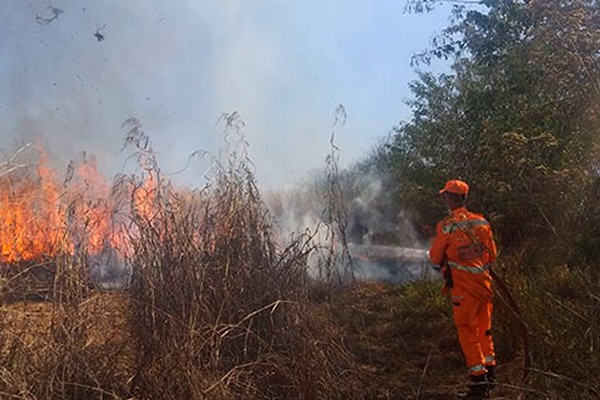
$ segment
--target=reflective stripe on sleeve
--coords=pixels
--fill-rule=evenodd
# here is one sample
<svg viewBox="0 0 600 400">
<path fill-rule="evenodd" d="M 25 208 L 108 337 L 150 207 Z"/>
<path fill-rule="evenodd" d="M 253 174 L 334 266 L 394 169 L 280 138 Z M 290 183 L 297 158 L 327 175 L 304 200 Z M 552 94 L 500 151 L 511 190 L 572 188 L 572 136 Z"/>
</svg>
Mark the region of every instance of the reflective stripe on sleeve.
<svg viewBox="0 0 600 400">
<path fill-rule="evenodd" d="M 480 226 L 484 226 L 490 224 L 485 220 L 479 220 L 474 219 L 470 220 L 466 220 L 453 222 L 449 224 L 442 227 L 442 232 L 445 234 L 452 233 L 456 229 L 466 228 L 470 228 Z"/>
<path fill-rule="evenodd" d="M 489 270 L 489 264 L 486 264 L 481 267 L 465 266 L 454 262 L 448 261 L 448 266 L 453 269 L 459 270 L 475 274 L 480 274 L 485 272 Z"/>
</svg>

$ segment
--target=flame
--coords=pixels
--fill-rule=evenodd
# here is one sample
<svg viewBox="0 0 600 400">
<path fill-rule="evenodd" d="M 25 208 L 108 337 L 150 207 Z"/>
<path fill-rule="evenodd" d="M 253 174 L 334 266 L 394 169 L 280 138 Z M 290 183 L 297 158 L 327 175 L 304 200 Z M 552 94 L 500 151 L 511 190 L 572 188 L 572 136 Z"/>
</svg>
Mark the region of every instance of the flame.
<svg viewBox="0 0 600 400">
<path fill-rule="evenodd" d="M 107 246 L 125 252 L 129 248 L 127 238 L 124 231 L 114 222 L 114 206 L 110 201 L 110 187 L 98 169 L 96 157 L 92 157 L 77 167 L 74 187 L 72 191 L 78 201 L 75 204 L 75 214 L 79 219 L 80 228 L 83 232 L 79 245 L 84 246 L 89 254 L 98 254 Z"/>
<path fill-rule="evenodd" d="M 58 206 L 59 198 L 58 187 L 55 182 L 53 171 L 47 167 L 47 159 L 42 152 L 39 161 L 39 165 L 34 175 L 22 173 L 16 178 L 9 175 L 3 176 L 0 182 L 0 236 L 1 260 L 8 263 L 35 258 L 39 254 L 51 254 L 55 252 L 56 246 L 60 238 L 60 229 L 61 211 Z"/>
<path fill-rule="evenodd" d="M 155 210 L 155 206 L 157 190 L 157 178 L 150 172 L 141 186 L 134 189 L 134 201 L 135 211 L 138 216 L 147 220 L 148 221 L 152 220 Z"/>
<path fill-rule="evenodd" d="M 38 145 L 37 167 L 29 166 L 4 174 L 0 173 L 0 263 L 9 264 L 55 256 L 61 253 L 73 254 L 77 251 L 83 251 L 88 254 L 98 254 L 108 246 L 125 254 L 130 250 L 128 237 L 122 226 L 115 221 L 115 204 L 111 201 L 110 187 L 98 169 L 96 159 L 92 157 L 74 168 L 73 177 L 60 184 L 56 172 L 49 165 L 48 158 L 43 148 Z M 149 213 L 150 209 L 146 206 L 145 213 Z"/>
</svg>

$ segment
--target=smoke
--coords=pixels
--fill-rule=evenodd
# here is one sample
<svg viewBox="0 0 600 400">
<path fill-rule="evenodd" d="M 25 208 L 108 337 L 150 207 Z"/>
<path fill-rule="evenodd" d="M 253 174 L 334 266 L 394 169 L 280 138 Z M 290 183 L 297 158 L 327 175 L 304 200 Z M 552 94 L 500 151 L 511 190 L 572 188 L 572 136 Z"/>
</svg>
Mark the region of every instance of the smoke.
<svg viewBox="0 0 600 400">
<path fill-rule="evenodd" d="M 62 168 L 85 152 L 94 155 L 99 169 L 108 177 L 124 170 L 128 153 L 121 151 L 124 135 L 121 124 L 130 117 L 137 118 L 151 138 L 163 173 L 182 170 L 194 150 L 206 150 L 208 157 L 193 159 L 184 172 L 170 176 L 178 185 L 201 186 L 212 154 L 216 156 L 223 143 L 222 128 L 216 123 L 223 112 L 237 111 L 245 123 L 244 131 L 261 190 L 285 188 L 280 215 L 283 235 L 323 226 L 323 203 L 310 203 L 321 198 L 306 172 L 320 168 L 329 151 L 331 111 L 341 101 L 348 109 L 348 123 L 336 137 L 344 166 L 363 155 L 375 137 L 396 124 L 402 113 L 402 88 L 415 76 L 408 66 L 410 54 L 423 49 L 433 29 L 420 22 L 402 23 L 401 7 L 394 2 L 376 7 L 367 2 L 276 2 L 236 0 L 181 1 L 143 0 L 114 1 L 71 0 L 7 0 L 0 16 L 0 72 L 4 78 L 0 82 L 0 147 L 7 154 L 25 142 L 43 143 L 56 167 Z M 349 235 L 354 242 L 413 247 L 420 245 L 407 216 L 393 206 L 384 179 L 363 173 L 344 182 L 348 195 L 344 204 L 349 213 Z"/>
<path fill-rule="evenodd" d="M 409 66 L 410 55 L 425 48 L 434 28 L 423 25 L 423 19 L 441 19 L 433 13 L 418 18 L 401 14 L 401 6 L 394 2 L 374 5 L 361 1 L 301 2 L 280 2 L 233 0 L 181 1 L 143 0 L 5 0 L 0 17 L 0 70 L 3 78 L 0 82 L 0 149 L 42 138 L 53 160 L 64 166 L 77 152 L 94 152 L 107 176 L 121 170 L 125 156 L 119 153 L 122 141 L 121 122 L 132 116 L 138 118 L 152 137 L 162 166 L 167 171 L 179 170 L 191 151 L 200 149 L 216 153 L 222 138 L 214 123 L 223 112 L 238 111 L 246 123 L 251 158 L 255 163 L 260 187 L 272 189 L 297 182 L 319 165 L 327 152 L 331 108 L 341 102 L 347 106 L 350 117 L 347 128 L 338 139 L 346 164 L 358 159 L 375 138 L 389 130 L 409 109 L 402 104 L 406 83 L 416 76 Z M 194 164 L 176 179 L 195 186 L 206 166 Z"/>
<path fill-rule="evenodd" d="M 167 2 L 156 0 L 106 1 L 54 1 L 50 4 L 46 0 L 10 1 L 3 6 L 0 28 L 3 45 L 1 50 L 3 79 L 0 83 L 2 125 L 0 129 L 0 148 L 9 149 L 23 142 L 42 140 L 53 160 L 63 166 L 78 152 L 94 152 L 107 176 L 121 170 L 125 156 L 119 153 L 122 141 L 121 123 L 132 115 L 138 118 L 152 137 L 162 166 L 167 172 L 180 169 L 190 151 L 201 149 L 217 153 L 221 142 L 220 130 L 214 125 L 222 112 L 238 111 L 246 123 L 252 158 L 256 164 L 260 183 L 269 188 L 299 178 L 306 169 L 314 168 L 324 156 L 331 105 L 325 105 L 320 116 L 305 110 L 308 103 L 323 103 L 318 99 L 309 99 L 305 92 L 298 93 L 298 75 L 290 48 L 278 34 L 273 12 L 265 13 L 268 4 L 241 1 Z M 177 178 L 187 183 L 197 184 L 204 166 L 193 165 Z M 291 118 L 296 110 L 302 117 Z M 291 10 L 278 10 L 284 15 Z"/>
<path fill-rule="evenodd" d="M 424 278 L 429 279 L 435 277 L 428 260 L 426 246 L 418 235 L 405 212 L 394 202 L 386 179 L 378 176 L 372 171 L 362 171 L 355 169 L 343 173 L 338 177 L 343 193 L 341 207 L 346 210 L 346 234 L 348 248 L 355 270 L 355 277 L 362 280 L 376 280 L 392 282 L 408 282 Z M 301 187 L 291 190 L 266 193 L 265 199 L 276 218 L 283 241 L 293 234 L 306 231 L 313 236 L 313 242 L 317 249 L 325 249 L 321 254 L 317 251 L 311 260 L 313 276 L 318 276 L 318 264 L 327 254 L 328 249 L 332 246 L 331 226 L 327 216 L 328 188 L 327 179 L 322 175 L 315 173 L 311 181 L 305 181 Z M 338 233 L 337 240 L 333 245 L 335 251 L 341 251 L 343 244 Z"/>
<path fill-rule="evenodd" d="M 410 217 L 395 200 L 391 188 L 393 184 L 388 178 L 379 175 L 370 169 L 362 170 L 356 168 L 347 172 L 346 181 L 349 213 L 348 236 L 350 241 L 359 244 L 389 244 L 413 248 L 419 248 L 424 246 L 412 223 Z"/>
</svg>

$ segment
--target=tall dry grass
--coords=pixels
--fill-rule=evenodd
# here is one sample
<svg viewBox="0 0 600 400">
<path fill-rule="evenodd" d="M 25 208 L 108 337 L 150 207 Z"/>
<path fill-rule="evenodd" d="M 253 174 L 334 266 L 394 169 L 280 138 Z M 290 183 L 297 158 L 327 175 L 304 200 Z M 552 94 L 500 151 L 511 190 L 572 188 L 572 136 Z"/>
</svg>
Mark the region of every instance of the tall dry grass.
<svg viewBox="0 0 600 400">
<path fill-rule="evenodd" d="M 49 259 L 41 259 L 7 267 L 2 282 L 2 295 L 0 309 L 0 399 L 119 399 L 128 397 L 127 377 L 129 373 L 123 358 L 123 349 L 128 345 L 119 326 L 117 315 L 105 315 L 116 311 L 115 307 L 107 309 L 106 302 L 102 295 L 96 292 L 90 282 L 90 271 L 86 252 L 74 252 L 59 240 L 56 244 L 57 253 Z M 20 298 L 17 291 L 22 291 L 26 296 Z"/>
<path fill-rule="evenodd" d="M 284 246 L 274 240 L 274 223 L 259 196 L 239 132 L 241 123 L 236 114 L 226 115 L 227 141 L 234 147 L 242 145 L 242 152 L 230 151 L 218 160 L 210 184 L 194 192 L 176 189 L 162 177 L 148 138 L 135 118 L 127 121 L 126 145 L 133 145 L 142 176 L 120 176 L 112 193 L 121 213 L 129 215 L 122 228 L 128 233 L 128 262 L 132 272 L 130 285 L 124 293 L 106 295 L 89 281 L 93 262 L 83 240 L 94 221 L 80 204 L 91 200 L 84 195 L 70 196 L 67 189 L 73 174 L 68 172 L 59 196 L 65 211 L 51 257 L 5 268 L 2 286 L 3 302 L 0 325 L 0 397 L 35 399 L 170 399 L 193 398 L 221 399 L 246 398 L 334 399 L 364 398 L 364 380 L 342 341 L 342 332 L 332 323 L 323 304 L 312 304 L 315 287 L 309 278 L 307 258 L 316 249 L 310 233 L 295 235 Z M 20 295 L 31 291 L 41 303 L 33 303 Z M 3 173 L 16 171 L 10 161 Z M 32 165 L 18 165 L 31 171 Z M 44 275 L 34 271 L 51 271 Z M 324 268 L 333 268 L 331 261 Z"/>
<path fill-rule="evenodd" d="M 151 177 L 152 187 L 143 197 L 152 204 L 148 208 L 133 197 L 131 204 L 134 225 L 131 296 L 131 330 L 135 340 L 136 368 L 132 381 L 131 393 L 138 398 L 173 399 L 189 398 L 226 399 L 310 399 L 361 398 L 361 378 L 351 356 L 342 346 L 341 334 L 318 305 L 311 304 L 307 258 L 313 247 L 308 235 L 298 235 L 283 247 L 273 240 L 273 222 L 260 198 L 249 163 L 242 153 L 234 153 L 217 164 L 210 185 L 194 192 L 175 191 L 162 177 L 143 133 L 135 123 L 129 136 L 146 168 L 144 181 Z M 122 181 L 123 187 L 142 188 L 142 180 L 131 179 Z M 228 129 L 237 130 L 235 116 L 227 119 Z"/>
<path fill-rule="evenodd" d="M 520 307 L 521 318 L 529 334 L 531 363 L 524 372 L 526 378 L 523 384 L 536 392 L 523 397 L 534 399 L 562 399 L 567 398 L 587 400 L 600 398 L 600 359 L 598 350 L 600 345 L 600 297 L 600 276 L 594 265 L 578 265 L 556 264 L 551 257 L 542 265 L 528 265 L 523 259 L 523 253 L 504 256 L 497 267 L 511 288 Z M 501 348 L 508 358 L 523 357 L 523 328 L 506 302 L 498 301 L 496 323 Z"/>
</svg>

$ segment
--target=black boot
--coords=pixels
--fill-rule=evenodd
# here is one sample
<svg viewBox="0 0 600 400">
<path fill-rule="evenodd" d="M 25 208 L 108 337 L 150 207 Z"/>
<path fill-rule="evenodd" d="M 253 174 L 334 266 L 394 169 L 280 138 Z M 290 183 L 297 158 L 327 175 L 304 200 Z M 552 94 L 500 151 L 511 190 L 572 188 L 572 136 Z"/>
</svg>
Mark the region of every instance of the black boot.
<svg viewBox="0 0 600 400">
<path fill-rule="evenodd" d="M 486 366 L 487 373 L 486 374 L 488 385 L 488 389 L 487 387 L 488 392 L 495 387 L 496 378 L 495 373 L 495 366 Z"/>
<path fill-rule="evenodd" d="M 496 379 L 495 372 L 495 366 L 486 366 L 487 374 L 486 373 L 487 378 L 487 381 L 492 384 L 495 383 Z"/>
<path fill-rule="evenodd" d="M 486 374 L 482 374 L 484 375 L 471 376 L 471 382 L 468 387 L 468 391 L 460 398 L 463 400 L 483 400 L 487 398 L 488 386 L 488 382 Z"/>
</svg>

